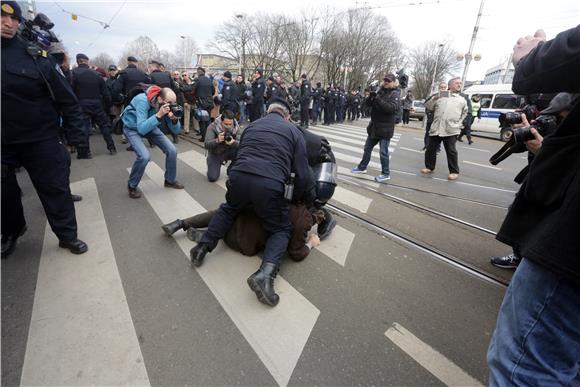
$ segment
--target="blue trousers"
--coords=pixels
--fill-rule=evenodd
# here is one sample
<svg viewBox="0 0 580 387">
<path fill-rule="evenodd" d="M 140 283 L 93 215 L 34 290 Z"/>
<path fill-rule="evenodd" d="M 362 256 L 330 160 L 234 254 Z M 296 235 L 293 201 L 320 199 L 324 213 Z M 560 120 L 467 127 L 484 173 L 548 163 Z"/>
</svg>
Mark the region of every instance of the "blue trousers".
<svg viewBox="0 0 580 387">
<path fill-rule="evenodd" d="M 226 203 L 221 204 L 210 223 L 200 242 L 206 244 L 210 251 L 215 248 L 219 240 L 223 239 L 232 226 L 239 212 L 247 208 L 253 208 L 256 214 L 261 220 L 267 236 L 266 244 L 262 261 L 278 265 L 286 251 L 290 237 L 291 227 L 289 216 L 289 204 L 285 201 L 283 184 L 268 178 L 245 173 L 234 170 L 230 172 L 227 184 Z"/>
<path fill-rule="evenodd" d="M 366 169 L 370 161 L 372 152 L 377 143 L 380 143 L 380 158 L 382 170 L 382 174 L 388 176 L 390 175 L 390 170 L 389 149 L 390 139 L 374 139 L 368 136 L 367 137 L 364 147 L 363 157 L 361 161 L 357 167 L 362 170 Z"/>
<path fill-rule="evenodd" d="M 152 131 L 145 136 L 141 136 L 137 131 L 128 128 L 124 128 L 124 133 L 128 141 L 132 146 L 137 157 L 132 167 L 128 183 L 129 187 L 133 188 L 137 187 L 145 171 L 146 166 L 150 160 L 150 154 L 148 149 L 142 138 L 146 138 L 161 149 L 166 154 L 165 180 L 171 183 L 176 182 L 176 166 L 177 152 L 175 147 L 167 137 L 157 128 Z"/>
<path fill-rule="evenodd" d="M 580 385 L 580 287 L 537 264 L 524 258 L 515 273 L 505 296 L 498 316 L 496 328 L 489 347 L 487 358 L 490 371 L 490 386 L 557 386 Z"/>
</svg>

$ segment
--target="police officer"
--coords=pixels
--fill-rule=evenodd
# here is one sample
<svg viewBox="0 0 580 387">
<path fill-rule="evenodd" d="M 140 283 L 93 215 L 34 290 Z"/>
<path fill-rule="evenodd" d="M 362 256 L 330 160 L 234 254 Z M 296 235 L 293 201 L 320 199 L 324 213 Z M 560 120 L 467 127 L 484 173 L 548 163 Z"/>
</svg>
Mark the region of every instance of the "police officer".
<svg viewBox="0 0 580 387">
<path fill-rule="evenodd" d="M 308 111 L 310 106 L 311 100 L 311 86 L 306 74 L 301 74 L 300 97 L 300 118 L 301 126 L 308 129 L 309 120 L 309 116 Z"/>
<path fill-rule="evenodd" d="M 34 43 L 25 41 L 16 34 L 23 14 L 16 1 L 1 1 L 1 7 L 2 63 L 1 70 L 2 94 L 1 135 L 2 193 L 1 200 L 2 258 L 6 258 L 14 251 L 17 239 L 27 230 L 21 199 L 21 191 L 15 175 L 15 168 L 22 166 L 26 169 L 41 201 L 50 225 L 59 240 L 59 246 L 79 255 L 88 250 L 88 246 L 77 238 L 77 226 L 74 207 L 69 186 L 70 156 L 58 138 L 58 124 L 60 116 L 66 121 L 71 143 L 78 144 L 84 141 L 82 110 L 70 85 L 58 69 L 53 57 L 46 57 L 46 51 L 36 49 Z"/>
<path fill-rule="evenodd" d="M 125 100 L 123 104 L 127 105 L 130 101 L 129 92 L 135 88 L 138 84 L 142 83 L 147 84 L 151 83 L 150 77 L 143 71 L 137 67 L 138 60 L 134 56 L 130 56 L 126 59 L 128 63 L 127 67 L 119 72 L 117 80 L 114 85 L 114 95 L 119 93 L 123 95 Z"/>
<path fill-rule="evenodd" d="M 318 120 L 321 115 L 321 103 L 323 91 L 320 82 L 317 82 L 315 90 L 314 88 L 312 94 L 313 104 L 311 113 L 311 117 L 313 124 L 313 125 L 317 125 Z"/>
<path fill-rule="evenodd" d="M 193 92 L 196 97 L 196 103 L 198 108 L 207 111 L 208 115 L 214 106 L 213 96 L 215 92 L 215 88 L 211 80 L 206 76 L 206 72 L 204 68 L 198 66 L 197 73 L 198 76 L 194 79 Z M 200 127 L 201 141 L 205 141 L 205 137 L 208 125 L 209 125 L 208 121 L 202 121 L 199 122 Z"/>
<path fill-rule="evenodd" d="M 282 89 L 280 85 L 275 79 L 274 77 L 270 76 L 266 81 L 267 88 L 266 89 L 266 102 L 267 106 L 276 98 L 283 98 L 282 93 Z"/>
<path fill-rule="evenodd" d="M 72 70 L 73 89 L 82 107 L 85 114 L 85 128 L 87 137 L 89 139 L 92 123 L 96 123 L 100 129 L 110 154 L 114 156 L 117 152 L 111 134 L 111 123 L 107 115 L 104 110 L 104 106 L 111 106 L 111 96 L 104 80 L 97 72 L 89 67 L 89 59 L 85 54 L 79 53 L 76 57 L 78 67 Z M 79 151 L 78 158 L 85 158 Z"/>
<path fill-rule="evenodd" d="M 242 133 L 237 156 L 230 169 L 226 202 L 222 204 L 209 225 L 199 244 L 190 251 L 193 266 L 201 266 L 207 252 L 212 251 L 233 225 L 236 215 L 245 208 L 252 207 L 262 221 L 268 237 L 260 269 L 248 278 L 248 284 L 258 297 L 259 301 L 271 306 L 276 306 L 280 297 L 275 293 L 273 283 L 282 257 L 287 248 L 291 227 L 289 219 L 289 204 L 285 197 L 285 185 L 290 181 L 291 173 L 295 174 L 294 196 L 304 197 L 307 202 L 313 200 L 313 180 L 307 158 L 304 137 L 298 128 L 289 121 L 290 107 L 284 99 L 275 99 L 269 106 L 267 116 L 254 122 Z"/>
<path fill-rule="evenodd" d="M 235 114 L 238 112 L 237 93 L 237 88 L 232 79 L 232 75 L 230 71 L 226 71 L 223 73 L 223 77 L 224 83 L 222 89 L 222 96 L 220 108 L 222 113 L 228 110 Z"/>
<path fill-rule="evenodd" d="M 151 60 L 148 65 L 149 75 L 151 79 L 151 83 L 157 85 L 162 88 L 169 88 L 174 89 L 173 81 L 169 73 L 161 70 L 161 64 L 155 60 Z"/>
<path fill-rule="evenodd" d="M 266 86 L 263 77 L 263 69 L 257 68 L 255 72 L 252 84 L 252 101 L 250 107 L 250 122 L 253 122 L 261 118 L 264 114 L 264 102 L 265 90 Z"/>
</svg>

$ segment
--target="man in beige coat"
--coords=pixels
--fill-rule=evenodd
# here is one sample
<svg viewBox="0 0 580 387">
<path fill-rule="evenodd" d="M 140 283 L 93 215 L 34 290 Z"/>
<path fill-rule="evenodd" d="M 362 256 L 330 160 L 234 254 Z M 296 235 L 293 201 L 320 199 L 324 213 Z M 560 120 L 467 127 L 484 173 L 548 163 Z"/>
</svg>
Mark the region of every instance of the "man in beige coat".
<svg viewBox="0 0 580 387">
<path fill-rule="evenodd" d="M 458 155 L 456 148 L 457 136 L 461 133 L 462 123 L 466 116 L 468 111 L 467 101 L 461 93 L 461 79 L 458 77 L 449 80 L 448 85 L 449 91 L 440 93 L 429 100 L 426 105 L 427 109 L 434 111 L 434 119 L 429 132 L 429 139 L 425 155 L 425 168 L 421 169 L 421 173 L 425 175 L 433 173 L 436 164 L 437 148 L 442 141 L 447 155 L 448 166 L 449 170 L 448 180 L 456 180 L 459 174 Z"/>
</svg>

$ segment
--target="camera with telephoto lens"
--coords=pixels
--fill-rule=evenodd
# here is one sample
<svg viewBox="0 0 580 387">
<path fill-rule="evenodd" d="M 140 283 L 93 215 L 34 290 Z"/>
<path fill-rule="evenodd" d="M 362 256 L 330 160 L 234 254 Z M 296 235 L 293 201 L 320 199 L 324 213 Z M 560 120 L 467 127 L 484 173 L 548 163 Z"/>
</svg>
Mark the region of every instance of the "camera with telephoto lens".
<svg viewBox="0 0 580 387">
<path fill-rule="evenodd" d="M 54 23 L 43 13 L 38 13 L 33 20 L 26 20 L 22 25 L 20 33 L 21 38 L 28 42 L 33 43 L 27 47 L 27 51 L 34 57 L 41 56 L 39 55 L 46 56 L 46 51 L 48 50 L 52 43 L 57 43 L 59 41 L 55 34 L 50 30 L 54 27 Z"/>
<path fill-rule="evenodd" d="M 179 105 L 176 103 L 170 103 L 170 109 L 173 114 L 176 118 L 182 118 L 184 113 L 183 108 Z"/>
<path fill-rule="evenodd" d="M 522 119 L 521 114 L 524 114 L 529 123 L 533 120 L 539 115 L 539 111 L 538 107 L 534 104 L 527 104 L 520 110 L 515 112 L 511 112 L 501 113 L 499 117 L 500 127 L 507 127 L 513 125 L 522 123 Z"/>
<path fill-rule="evenodd" d="M 232 141 L 233 137 L 233 134 L 231 130 L 232 129 L 226 128 L 224 132 L 224 138 L 226 142 L 228 142 Z"/>
<path fill-rule="evenodd" d="M 536 128 L 540 135 L 544 136 L 549 133 L 553 132 L 557 126 L 557 118 L 552 115 L 541 115 L 536 118 L 532 125 L 526 127 L 513 129 L 512 131 L 515 144 L 516 143 L 521 143 L 536 139 L 531 131 L 531 128 Z"/>
</svg>

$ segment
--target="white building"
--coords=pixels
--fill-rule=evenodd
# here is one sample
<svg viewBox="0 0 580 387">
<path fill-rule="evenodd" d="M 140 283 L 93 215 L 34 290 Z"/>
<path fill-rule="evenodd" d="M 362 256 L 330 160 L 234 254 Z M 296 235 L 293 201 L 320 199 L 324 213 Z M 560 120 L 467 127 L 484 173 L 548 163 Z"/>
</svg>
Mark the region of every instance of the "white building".
<svg viewBox="0 0 580 387">
<path fill-rule="evenodd" d="M 502 63 L 498 65 L 487 70 L 484 79 L 483 84 L 495 84 L 512 83 L 514 73 L 514 69 L 510 59 L 508 63 Z"/>
</svg>

